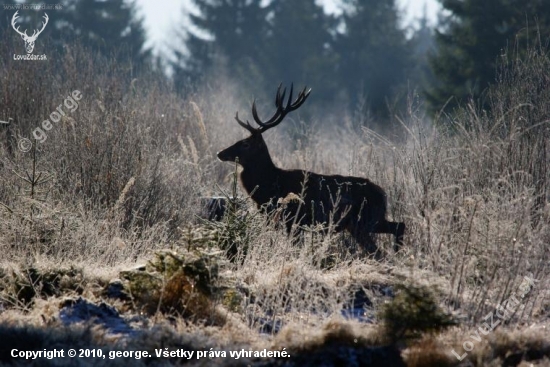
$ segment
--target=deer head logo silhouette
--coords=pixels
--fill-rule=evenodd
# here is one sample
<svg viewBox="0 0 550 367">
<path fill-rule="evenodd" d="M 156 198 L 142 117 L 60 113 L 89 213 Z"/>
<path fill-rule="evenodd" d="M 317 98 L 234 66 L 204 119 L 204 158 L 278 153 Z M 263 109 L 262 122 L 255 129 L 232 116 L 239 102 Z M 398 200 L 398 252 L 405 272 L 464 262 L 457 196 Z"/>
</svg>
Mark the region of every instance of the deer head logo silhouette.
<svg viewBox="0 0 550 367">
<path fill-rule="evenodd" d="M 25 43 L 25 47 L 27 54 L 31 54 L 33 51 L 36 39 L 42 32 L 46 26 L 48 22 L 49 18 L 45 12 L 43 24 L 40 30 L 35 30 L 31 36 L 27 35 L 27 29 L 23 32 L 19 31 L 19 26 L 16 27 L 16 22 L 19 17 L 18 15 L 18 11 L 16 11 L 12 18 L 11 24 L 14 30 L 19 34 L 20 34 Z"/>
</svg>

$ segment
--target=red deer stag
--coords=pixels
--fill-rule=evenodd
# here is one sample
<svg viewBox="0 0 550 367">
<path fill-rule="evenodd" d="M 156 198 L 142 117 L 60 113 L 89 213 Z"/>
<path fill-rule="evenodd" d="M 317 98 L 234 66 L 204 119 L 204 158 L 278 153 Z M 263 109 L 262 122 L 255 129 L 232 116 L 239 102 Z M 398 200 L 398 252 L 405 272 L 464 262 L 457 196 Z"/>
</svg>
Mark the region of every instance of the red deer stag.
<svg viewBox="0 0 550 367">
<path fill-rule="evenodd" d="M 386 220 L 387 201 L 386 194 L 382 188 L 365 178 L 351 177 L 336 175 L 322 175 L 302 170 L 286 170 L 276 167 L 271 158 L 261 133 L 279 124 L 288 113 L 300 107 L 309 96 L 311 89 L 304 88 L 293 103 L 293 86 L 291 85 L 288 100 L 285 105 L 286 88 L 281 92 L 280 84 L 275 99 L 276 113 L 265 122 L 258 115 L 255 100 L 252 105 L 252 115 L 259 127 L 255 128 L 239 119 L 237 112 L 235 118 L 239 124 L 250 132 L 250 136 L 217 153 L 218 158 L 222 161 L 238 162 L 242 167 L 241 178 L 242 184 L 260 209 L 269 212 L 275 210 L 277 203 L 291 194 L 301 195 L 300 204 L 287 205 L 283 212 L 289 234 L 293 224 L 304 225 L 312 225 L 333 222 L 336 231 L 348 230 L 356 241 L 367 249 L 371 233 L 387 233 L 395 235 L 396 244 L 401 245 L 405 229 L 405 223 L 390 222 Z"/>
</svg>

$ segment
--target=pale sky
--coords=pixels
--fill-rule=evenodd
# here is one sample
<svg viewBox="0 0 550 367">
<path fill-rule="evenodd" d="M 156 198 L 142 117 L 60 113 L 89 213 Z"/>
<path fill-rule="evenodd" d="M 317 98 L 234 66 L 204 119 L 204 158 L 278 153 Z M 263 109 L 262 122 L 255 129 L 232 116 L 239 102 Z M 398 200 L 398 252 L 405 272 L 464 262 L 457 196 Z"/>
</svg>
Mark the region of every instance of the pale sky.
<svg viewBox="0 0 550 367">
<path fill-rule="evenodd" d="M 181 23 L 184 6 L 188 8 L 190 5 L 190 0 L 165 0 L 161 1 L 155 0 L 137 0 L 138 5 L 141 9 L 141 15 L 144 16 L 145 26 L 150 40 L 148 44 L 156 50 L 170 48 L 169 45 L 174 36 L 173 31 Z M 437 17 L 437 13 L 440 8 L 439 3 L 435 0 L 398 0 L 398 5 L 406 11 L 405 23 L 408 24 L 421 17 L 426 4 L 428 16 L 434 24 Z M 333 11 L 335 2 L 334 0 L 318 0 L 324 3 L 327 11 Z"/>
</svg>

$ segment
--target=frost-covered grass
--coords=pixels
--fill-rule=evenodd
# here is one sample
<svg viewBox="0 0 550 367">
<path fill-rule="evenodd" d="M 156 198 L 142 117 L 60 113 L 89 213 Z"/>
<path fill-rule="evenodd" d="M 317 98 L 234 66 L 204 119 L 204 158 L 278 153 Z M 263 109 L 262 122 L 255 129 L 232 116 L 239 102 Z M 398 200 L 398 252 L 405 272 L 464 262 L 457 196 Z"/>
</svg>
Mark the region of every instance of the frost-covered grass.
<svg viewBox="0 0 550 367">
<path fill-rule="evenodd" d="M 265 137 L 275 162 L 283 168 L 302 168 L 321 173 L 368 177 L 388 191 L 391 219 L 407 223 L 405 246 L 394 254 L 389 234 L 375 238 L 383 256 L 378 261 L 360 254 L 346 236 L 307 234 L 301 244 L 294 243 L 249 204 L 249 209 L 215 226 L 196 219 L 201 195 L 232 195 L 234 167 L 217 161 L 214 153 L 246 135 L 233 119 L 236 110 L 247 117 L 250 101 L 237 95 L 238 85 L 228 78 L 217 77 L 183 100 L 153 72 L 130 76 L 126 65 L 93 56 L 75 44 L 45 63 L 0 62 L 0 120 L 12 123 L 0 125 L 0 263 L 0 339 L 11 341 L 0 352 L 1 363 L 11 363 L 5 348 L 45 349 L 54 346 L 147 350 L 163 347 L 197 350 L 288 350 L 295 365 L 335 363 L 343 354 L 355 358 L 404 358 L 409 366 L 458 365 L 452 349 L 462 356 L 464 344 L 495 310 L 513 295 L 525 295 L 498 330 L 485 334 L 466 357 L 475 365 L 489 365 L 526 351 L 548 364 L 549 348 L 543 336 L 548 323 L 549 241 L 549 136 L 548 59 L 536 51 L 508 66 L 489 100 L 492 114 L 467 105 L 453 117 L 441 116 L 434 122 L 422 114 L 422 104 L 415 95 L 395 132 L 381 135 L 356 123 L 360 119 L 350 111 L 322 117 L 311 111 L 303 122 L 299 111 Z M 106 301 L 138 332 L 131 335 L 115 335 L 102 325 L 64 325 L 59 315 L 80 295 L 95 305 Z M 46 130 L 47 139 L 25 154 L 18 147 L 18 138 L 28 137 L 75 88 L 83 93 L 77 109 Z M 451 315 L 458 325 L 448 328 L 425 327 L 436 319 L 422 320 L 425 310 L 437 310 L 437 315 Z M 219 247 L 227 237 L 246 250 L 238 261 L 228 262 Z M 178 363 L 176 359 L 131 360 L 133 364 Z M 533 287 L 525 288 L 525 276 L 535 279 Z M 250 359 L 238 363 L 262 363 L 262 359 Z M 237 193 L 246 203 L 246 197 L 237 184 Z M 231 360 L 218 359 L 220 366 Z"/>
</svg>

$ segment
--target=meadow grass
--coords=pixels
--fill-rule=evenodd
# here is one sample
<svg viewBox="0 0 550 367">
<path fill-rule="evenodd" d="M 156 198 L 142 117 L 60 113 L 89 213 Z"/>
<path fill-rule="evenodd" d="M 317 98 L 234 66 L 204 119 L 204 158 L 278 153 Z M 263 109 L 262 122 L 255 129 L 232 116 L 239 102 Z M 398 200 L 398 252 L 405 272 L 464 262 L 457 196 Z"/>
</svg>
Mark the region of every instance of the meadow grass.
<svg viewBox="0 0 550 367">
<path fill-rule="evenodd" d="M 452 354 L 497 306 L 514 295 L 522 294 L 520 305 L 498 332 L 488 334 L 467 357 L 474 365 L 488 365 L 530 348 L 541 352 L 540 360 L 550 358 L 548 343 L 543 337 L 549 315 L 549 173 L 548 138 L 550 59 L 539 49 L 505 64 L 499 82 L 486 97 L 491 110 L 483 110 L 470 102 L 451 116 L 440 115 L 434 121 L 423 114 L 422 99 L 412 92 L 407 113 L 396 117 L 400 125 L 381 134 L 358 123 L 360 116 L 344 111 L 323 117 L 311 111 L 307 122 L 298 113 L 265 137 L 273 158 L 280 167 L 306 169 L 320 173 L 367 177 L 387 190 L 390 201 L 389 217 L 407 223 L 405 246 L 394 254 L 390 235 L 378 235 L 375 240 L 383 255 L 378 261 L 359 252 L 346 234 L 321 236 L 313 227 L 297 245 L 256 210 L 234 179 L 235 166 L 218 162 L 214 154 L 247 134 L 232 120 L 236 110 L 247 116 L 251 98 L 242 98 L 237 81 L 216 74 L 184 99 L 155 71 L 134 72 L 130 65 L 94 54 L 78 45 L 70 45 L 44 62 L 0 61 L 0 120 L 12 122 L 0 125 L 0 266 L 3 276 L 0 285 L 0 334 L 16 333 L 22 341 L 35 340 L 36 349 L 54 345 L 141 348 L 186 345 L 191 349 L 228 348 L 288 348 L 304 364 L 312 351 L 339 344 L 360 351 L 380 345 L 398 349 L 409 365 L 458 365 Z M 62 298 L 79 296 L 109 302 L 125 315 L 141 315 L 141 337 L 116 338 L 100 328 L 87 325 L 54 331 Z M 230 220 L 215 224 L 199 221 L 200 197 L 212 195 L 238 196 L 244 205 Z M 33 132 L 75 89 L 83 93 L 76 109 L 54 123 L 43 143 L 33 140 Z M 415 320 L 429 308 L 451 315 L 457 325 L 445 331 L 395 317 L 387 305 Z M 343 316 L 360 294 L 365 299 L 364 323 Z M 118 278 L 131 301 L 106 297 L 106 289 Z M 238 246 L 238 261 L 229 261 L 221 250 L 228 240 Z M 24 136 L 35 143 L 29 152 L 23 152 L 17 144 Z M 416 297 L 427 303 L 411 309 Z M 525 289 L 525 277 L 536 280 Z M 8 55 L 9 41 L 0 45 Z"/>
</svg>

